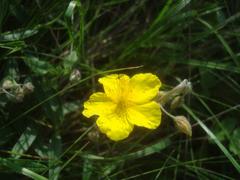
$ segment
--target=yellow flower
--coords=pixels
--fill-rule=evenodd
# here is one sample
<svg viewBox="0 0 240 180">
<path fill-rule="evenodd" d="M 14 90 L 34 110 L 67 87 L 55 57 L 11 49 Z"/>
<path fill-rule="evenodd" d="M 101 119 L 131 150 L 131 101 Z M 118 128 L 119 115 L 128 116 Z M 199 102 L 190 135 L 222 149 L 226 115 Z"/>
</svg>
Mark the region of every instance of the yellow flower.
<svg viewBox="0 0 240 180">
<path fill-rule="evenodd" d="M 113 74 L 99 79 L 99 83 L 103 85 L 105 93 L 97 92 L 91 95 L 88 101 L 85 102 L 84 105 L 83 115 L 89 118 L 94 115 L 98 115 L 97 124 L 101 132 L 106 134 L 111 140 L 118 141 L 127 138 L 132 130 L 134 125 L 144 127 L 150 129 L 155 129 L 160 125 L 161 121 L 161 112 L 160 107 L 158 103 L 153 100 L 157 96 L 161 83 L 157 76 L 150 73 L 141 73 L 137 74 L 130 78 L 129 76 L 122 74 Z"/>
</svg>

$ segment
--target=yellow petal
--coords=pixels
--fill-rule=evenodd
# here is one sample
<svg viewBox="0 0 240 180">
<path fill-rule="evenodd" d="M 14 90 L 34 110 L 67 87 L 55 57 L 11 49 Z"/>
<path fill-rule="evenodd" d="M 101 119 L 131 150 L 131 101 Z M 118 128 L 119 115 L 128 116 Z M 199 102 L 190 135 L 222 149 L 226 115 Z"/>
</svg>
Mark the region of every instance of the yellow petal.
<svg viewBox="0 0 240 180">
<path fill-rule="evenodd" d="M 117 141 L 127 138 L 132 130 L 133 130 L 133 125 L 129 123 L 126 117 L 127 116 L 119 116 L 116 114 L 109 114 L 111 115 L 101 116 L 97 119 L 97 124 L 101 132 L 105 134 L 112 140 Z"/>
<path fill-rule="evenodd" d="M 100 115 L 107 114 L 111 114 L 114 110 L 116 106 L 111 100 L 111 99 L 107 97 L 105 93 L 98 92 L 93 94 L 92 94 L 89 99 L 89 100 L 84 103 L 84 109 L 82 113 L 85 116 L 89 118 L 90 117 L 94 115 Z"/>
<path fill-rule="evenodd" d="M 154 129 L 158 127 L 160 125 L 161 121 L 161 112 L 160 107 L 156 102 L 152 101 L 150 102 L 145 104 L 132 106 L 128 110 L 128 118 L 129 122 L 135 125 L 148 128 L 150 129 Z"/>
<path fill-rule="evenodd" d="M 130 80 L 130 85 L 132 90 L 130 100 L 136 103 L 145 103 L 150 101 L 155 97 L 157 96 L 159 89 L 161 85 L 161 81 L 159 80 L 157 76 L 150 73 L 141 73 L 133 76 Z"/>
<path fill-rule="evenodd" d="M 121 74 L 112 74 L 99 79 L 98 81 L 103 85 L 104 89 L 105 92 L 107 96 L 111 98 L 112 100 L 116 102 L 121 98 L 126 96 L 129 92 L 128 88 L 129 80 L 130 79 L 127 75 Z"/>
</svg>

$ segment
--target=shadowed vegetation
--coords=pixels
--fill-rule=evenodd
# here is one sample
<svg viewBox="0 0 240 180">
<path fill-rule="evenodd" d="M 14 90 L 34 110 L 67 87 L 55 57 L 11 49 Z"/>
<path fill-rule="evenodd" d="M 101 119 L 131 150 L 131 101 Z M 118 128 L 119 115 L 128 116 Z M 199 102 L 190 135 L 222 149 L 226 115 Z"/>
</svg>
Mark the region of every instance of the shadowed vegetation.
<svg viewBox="0 0 240 180">
<path fill-rule="evenodd" d="M 163 1 L 153 0 L 102 0 L 98 1 L 62 0 L 0 0 L 0 7 L 0 120 L 0 175 L 2 179 L 27 179 L 26 177 L 39 180 L 50 179 L 166 179 L 238 179 L 240 171 L 240 131 L 239 127 L 240 107 L 240 2 L 236 0 L 197 0 L 167 0 Z M 81 114 L 84 102 L 92 92 L 102 90 L 96 79 L 102 76 L 113 73 L 124 73 L 130 75 L 143 72 L 150 72 L 157 75 L 164 85 L 160 90 L 169 90 L 185 78 L 192 82 L 193 92 L 185 98 L 185 102 L 180 108 L 170 111 L 168 103 L 165 108 L 175 115 L 185 115 L 192 125 L 193 137 L 188 138 L 176 130 L 172 121 L 168 116 L 163 116 L 161 125 L 153 131 L 138 127 L 125 141 L 113 142 L 100 133 L 95 124 L 95 118 L 87 119 Z"/>
</svg>

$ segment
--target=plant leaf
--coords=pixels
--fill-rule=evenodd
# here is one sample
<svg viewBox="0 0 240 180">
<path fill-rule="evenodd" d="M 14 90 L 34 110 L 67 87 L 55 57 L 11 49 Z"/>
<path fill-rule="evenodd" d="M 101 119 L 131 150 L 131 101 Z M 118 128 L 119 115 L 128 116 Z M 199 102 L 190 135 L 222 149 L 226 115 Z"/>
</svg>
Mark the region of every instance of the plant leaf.
<svg viewBox="0 0 240 180">
<path fill-rule="evenodd" d="M 35 128 L 30 126 L 28 126 L 25 131 L 24 131 L 20 137 L 17 142 L 12 149 L 12 157 L 16 158 L 16 159 L 21 157 L 21 153 L 22 154 L 27 151 L 32 144 L 35 140 L 37 136 L 37 132 Z"/>
</svg>

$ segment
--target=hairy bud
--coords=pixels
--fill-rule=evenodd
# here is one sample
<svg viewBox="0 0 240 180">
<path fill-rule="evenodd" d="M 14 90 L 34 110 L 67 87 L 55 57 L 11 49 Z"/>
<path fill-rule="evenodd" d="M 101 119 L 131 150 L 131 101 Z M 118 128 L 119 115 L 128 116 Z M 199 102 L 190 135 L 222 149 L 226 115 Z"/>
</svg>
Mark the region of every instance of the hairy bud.
<svg viewBox="0 0 240 180">
<path fill-rule="evenodd" d="M 99 134 L 98 131 L 94 130 L 90 131 L 87 135 L 89 139 L 93 142 L 97 142 L 99 138 Z"/>
<path fill-rule="evenodd" d="M 24 94 L 29 94 L 33 92 L 35 87 L 34 86 L 31 82 L 26 82 L 28 83 L 23 84 L 23 88 L 22 86 Z"/>
<path fill-rule="evenodd" d="M 178 130 L 183 133 L 191 137 L 192 135 L 192 129 L 191 125 L 185 116 L 176 116 L 174 119 L 175 125 Z"/>
<path fill-rule="evenodd" d="M 15 98 L 17 102 L 22 102 L 24 98 L 24 92 L 23 88 L 19 87 L 15 90 L 14 95 L 15 93 Z"/>
<path fill-rule="evenodd" d="M 7 90 L 10 89 L 14 88 L 16 86 L 14 82 L 8 79 L 6 79 L 3 81 L 2 88 Z"/>
<path fill-rule="evenodd" d="M 182 96 L 177 96 L 174 98 L 173 99 L 171 102 L 170 107 L 172 110 L 177 108 L 181 106 L 183 104 L 184 100 Z"/>
<path fill-rule="evenodd" d="M 77 81 L 81 79 L 81 73 L 78 69 L 74 69 L 71 74 L 69 80 L 72 82 Z"/>
<path fill-rule="evenodd" d="M 159 98 L 158 102 L 159 102 L 163 105 L 170 101 L 176 96 L 183 96 L 183 97 L 187 94 L 188 94 L 192 92 L 192 87 L 191 82 L 186 79 L 184 80 L 178 85 L 172 89 L 173 90 L 168 91 Z"/>
</svg>

